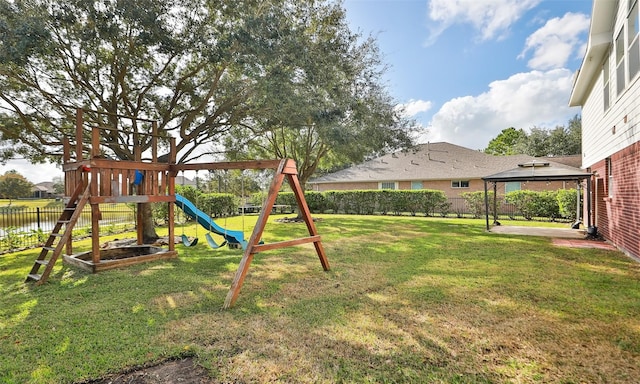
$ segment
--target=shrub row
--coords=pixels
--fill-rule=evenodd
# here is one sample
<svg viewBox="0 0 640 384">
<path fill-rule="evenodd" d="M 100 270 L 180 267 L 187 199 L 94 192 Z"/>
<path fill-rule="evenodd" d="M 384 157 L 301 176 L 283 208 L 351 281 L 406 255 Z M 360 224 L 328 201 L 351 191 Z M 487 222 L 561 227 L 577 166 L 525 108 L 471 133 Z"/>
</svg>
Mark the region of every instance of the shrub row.
<svg viewBox="0 0 640 384">
<path fill-rule="evenodd" d="M 329 212 L 334 213 L 363 214 L 368 215 L 376 213 L 385 214 L 399 214 L 407 212 L 413 215 L 420 213 L 427 215 L 439 214 L 445 216 L 449 213 L 450 205 L 446 196 L 443 191 L 433 190 L 355 190 L 351 191 L 329 191 L 321 192 L 309 191 L 305 192 L 305 199 L 312 213 L 322 213 Z M 289 205 L 296 208 L 295 195 L 291 192 L 280 192 L 275 204 Z"/>
<path fill-rule="evenodd" d="M 309 191 L 305 192 L 305 198 L 311 212 L 315 213 L 380 214 L 396 214 L 409 213 L 414 216 L 419 213 L 428 216 L 447 216 L 451 210 L 451 204 L 443 191 L 435 190 L 354 190 L 352 191 L 327 191 L 323 192 Z M 577 194 L 575 189 L 552 191 L 531 191 L 527 190 L 513 191 L 499 197 L 497 210 L 499 216 L 521 216 L 528 220 L 535 218 L 547 218 L 551 219 L 564 218 L 572 221 L 576 219 Z M 212 217 L 218 217 L 236 214 L 241 200 L 232 194 L 204 193 L 190 186 L 176 188 L 177 192 L 194 203 L 199 209 Z M 467 211 L 475 217 L 484 217 L 485 208 L 484 191 L 462 193 Z M 276 200 L 276 204 L 297 207 L 294 194 L 290 192 L 280 192 Z M 154 219 L 164 221 L 167 216 L 167 204 L 155 204 Z M 250 201 L 257 206 L 262 206 L 266 198 L 266 192 L 252 194 Z M 493 212 L 494 193 L 490 191 L 488 197 L 490 205 L 490 212 Z"/>
<path fill-rule="evenodd" d="M 577 209 L 576 208 L 578 198 L 576 189 L 566 189 L 568 190 L 546 191 L 540 191 L 522 190 L 509 192 L 499 199 L 497 209 L 498 215 L 507 215 L 512 218 L 516 216 L 521 216 L 528 220 L 538 217 L 548 218 L 552 220 L 559 218 L 565 218 L 572 221 L 576 220 Z M 480 191 L 478 192 L 469 192 L 461 194 L 469 209 L 475 217 L 483 216 L 485 208 L 484 192 Z M 490 212 L 494 211 L 494 201 L 493 192 L 489 192 L 488 195 Z M 508 205 L 512 205 L 513 209 L 508 209 Z"/>
</svg>

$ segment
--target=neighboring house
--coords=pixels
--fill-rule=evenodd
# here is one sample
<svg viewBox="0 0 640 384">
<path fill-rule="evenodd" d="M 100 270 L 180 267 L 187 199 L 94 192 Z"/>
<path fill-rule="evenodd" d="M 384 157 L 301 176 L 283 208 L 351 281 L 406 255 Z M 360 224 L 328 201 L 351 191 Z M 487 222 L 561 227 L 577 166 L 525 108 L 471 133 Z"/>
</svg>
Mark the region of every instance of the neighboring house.
<svg viewBox="0 0 640 384">
<path fill-rule="evenodd" d="M 592 223 L 601 235 L 629 255 L 640 258 L 640 105 L 638 101 L 640 94 L 640 39 L 639 6 L 637 0 L 594 0 L 587 49 L 580 69 L 575 78 L 569 105 L 582 107 L 582 167 L 593 173 L 591 203 Z"/>
<path fill-rule="evenodd" d="M 52 198 L 56 197 L 56 195 L 53 182 L 40 182 L 42 183 L 35 184 L 32 188 L 32 198 Z"/>
<path fill-rule="evenodd" d="M 197 188 L 198 184 L 196 180 L 190 179 L 181 175 L 177 175 L 175 178 L 175 185 L 178 186 L 190 186 L 196 188 Z"/>
<path fill-rule="evenodd" d="M 557 167 L 580 171 L 564 163 L 576 163 L 575 157 L 551 158 L 537 158 L 525 155 L 503 156 L 496 156 L 445 142 L 421 144 L 413 150 L 389 154 L 346 169 L 317 178 L 309 181 L 310 190 L 318 191 L 368 189 L 428 189 L 443 190 L 448 197 L 460 197 L 462 192 L 484 191 L 483 177 L 516 168 L 521 164 L 535 162 L 548 162 Z M 502 184 L 498 193 L 502 194 L 514 190 L 526 189 L 535 190 L 554 190 L 568 188 L 575 188 L 575 183 L 557 181 L 548 183 L 544 182 L 514 182 Z"/>
</svg>

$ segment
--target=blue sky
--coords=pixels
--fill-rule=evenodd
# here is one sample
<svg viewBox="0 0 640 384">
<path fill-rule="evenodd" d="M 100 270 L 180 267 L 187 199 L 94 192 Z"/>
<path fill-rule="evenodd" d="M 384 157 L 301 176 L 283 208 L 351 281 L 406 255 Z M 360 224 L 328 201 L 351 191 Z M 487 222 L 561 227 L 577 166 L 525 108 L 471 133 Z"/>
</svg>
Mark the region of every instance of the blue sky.
<svg viewBox="0 0 640 384">
<path fill-rule="evenodd" d="M 591 0 L 421 0 L 344 0 L 351 29 L 376 37 L 385 62 L 390 66 L 386 79 L 391 95 L 428 131 L 419 137 L 420 142 L 446 141 L 474 149 L 484 149 L 490 140 L 509 127 L 528 129 L 533 127 L 552 128 L 558 125 L 566 125 L 569 119 L 580 112 L 579 108 L 569 108 L 568 103 L 574 72 L 579 68 L 584 55 L 592 4 Z"/>
<path fill-rule="evenodd" d="M 420 143 L 445 141 L 474 149 L 484 149 L 490 140 L 509 127 L 528 129 L 533 127 L 552 128 L 558 125 L 566 125 L 569 119 L 581 110 L 567 107 L 575 70 L 579 68 L 584 55 L 592 4 L 590 0 L 343 0 L 351 29 L 376 38 L 385 63 L 390 67 L 385 78 L 390 93 L 426 130 L 418 139 Z M 55 176 L 62 176 L 61 170 L 52 165 L 32 165 L 20 159 L 0 168 L 0 174 L 14 168 L 33 182 L 49 181 Z"/>
</svg>

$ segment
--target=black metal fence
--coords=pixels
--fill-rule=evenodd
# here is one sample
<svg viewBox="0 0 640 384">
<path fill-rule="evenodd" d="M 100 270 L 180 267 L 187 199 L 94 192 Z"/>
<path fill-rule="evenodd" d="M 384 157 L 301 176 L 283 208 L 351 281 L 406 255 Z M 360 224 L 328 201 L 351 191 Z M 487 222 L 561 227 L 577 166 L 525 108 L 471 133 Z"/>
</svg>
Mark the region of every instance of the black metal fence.
<svg viewBox="0 0 640 384">
<path fill-rule="evenodd" d="M 0 253 L 42 245 L 49 238 L 50 234 L 63 211 L 63 206 L 57 207 L 35 208 L 0 208 Z M 101 232 L 105 234 L 114 233 L 126 228 L 135 228 L 135 211 L 133 205 L 114 204 L 101 207 L 102 218 L 99 223 Z M 91 232 L 91 221 L 90 208 L 86 206 L 74 228 L 73 234 L 74 238 L 88 236 Z"/>
</svg>

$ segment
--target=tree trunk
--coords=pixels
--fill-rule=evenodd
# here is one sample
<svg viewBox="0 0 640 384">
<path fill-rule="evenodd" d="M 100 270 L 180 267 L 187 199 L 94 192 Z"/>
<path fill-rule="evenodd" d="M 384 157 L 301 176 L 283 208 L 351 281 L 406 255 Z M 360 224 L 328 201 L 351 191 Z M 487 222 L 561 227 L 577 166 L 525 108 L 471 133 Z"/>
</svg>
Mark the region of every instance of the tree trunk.
<svg viewBox="0 0 640 384">
<path fill-rule="evenodd" d="M 142 222 L 143 244 L 149 244 L 153 243 L 160 238 L 155 231 L 155 224 L 153 219 L 152 208 L 152 203 L 144 203 L 139 205 L 142 216 Z"/>
</svg>

